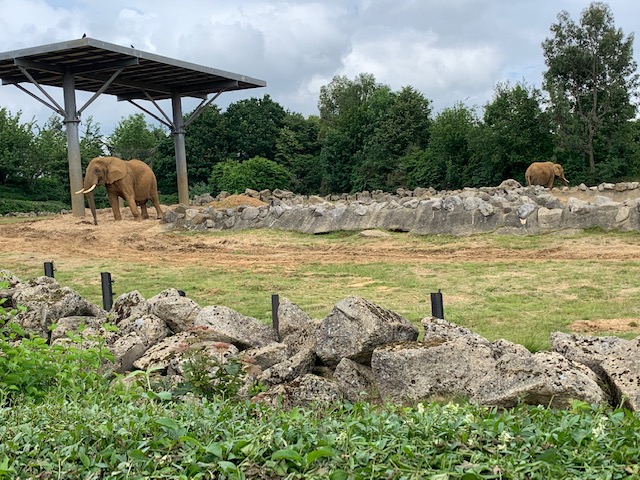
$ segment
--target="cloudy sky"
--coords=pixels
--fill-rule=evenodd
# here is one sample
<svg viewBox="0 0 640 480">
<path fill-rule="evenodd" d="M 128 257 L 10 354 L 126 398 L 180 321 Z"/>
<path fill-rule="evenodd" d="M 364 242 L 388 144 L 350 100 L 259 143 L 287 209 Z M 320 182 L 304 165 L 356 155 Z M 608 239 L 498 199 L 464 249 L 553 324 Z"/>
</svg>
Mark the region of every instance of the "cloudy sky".
<svg viewBox="0 0 640 480">
<path fill-rule="evenodd" d="M 264 80 L 267 88 L 224 94 L 215 102 L 222 108 L 239 99 L 269 95 L 286 109 L 306 115 L 317 114 L 318 91 L 337 74 L 352 78 L 363 72 L 372 73 L 378 82 L 389 85 L 394 91 L 409 84 L 432 100 L 436 112 L 460 101 L 470 106 L 481 106 L 489 100 L 498 81 L 523 81 L 540 88 L 545 64 L 540 43 L 550 35 L 549 28 L 561 10 L 567 10 L 576 22 L 590 2 L 585 0 L 182 0 L 0 0 L 0 52 L 79 38 L 83 35 L 123 46 L 134 45 L 138 49 Z M 0 105 L 14 114 L 21 110 L 23 120 L 34 118 L 43 122 L 52 112 L 13 86 L 0 86 Z M 84 112 L 84 116 L 92 116 L 102 127 L 103 133 L 109 133 L 121 118 L 138 111 L 133 106 L 104 95 Z M 609 0 L 616 24 L 627 36 L 640 26 L 640 2 L 629 0 Z M 184 112 L 194 109 L 198 102 L 190 100 L 184 103 Z M 62 103 L 62 91 L 53 89 L 53 96 Z M 637 60 L 640 39 L 636 38 L 634 50 Z M 78 93 L 78 104 L 89 96 Z"/>
</svg>

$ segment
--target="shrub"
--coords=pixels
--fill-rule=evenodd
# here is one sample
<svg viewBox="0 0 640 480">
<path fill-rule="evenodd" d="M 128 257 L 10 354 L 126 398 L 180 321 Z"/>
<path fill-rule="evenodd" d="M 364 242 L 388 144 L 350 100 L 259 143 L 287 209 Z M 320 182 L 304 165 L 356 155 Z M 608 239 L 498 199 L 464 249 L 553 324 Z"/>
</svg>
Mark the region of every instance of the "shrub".
<svg viewBox="0 0 640 480">
<path fill-rule="evenodd" d="M 254 157 L 240 163 L 233 160 L 229 160 L 219 163 L 214 167 L 209 181 L 216 194 L 223 190 L 232 193 L 243 193 L 247 188 L 259 191 L 265 189 L 290 189 L 291 181 L 291 174 L 287 169 L 273 161 L 260 157 Z"/>
<path fill-rule="evenodd" d="M 105 385 L 106 383 L 100 372 L 104 359 L 111 358 L 111 354 L 102 346 L 96 348 L 84 349 L 72 347 L 49 346 L 45 338 L 37 336 L 30 337 L 19 325 L 12 321 L 19 309 L 6 310 L 3 305 L 6 299 L 0 299 L 0 399 L 10 402 L 17 395 L 21 394 L 36 398 L 43 397 L 50 388 L 72 389 L 81 391 Z M 0 283 L 0 289 L 4 287 Z"/>
</svg>

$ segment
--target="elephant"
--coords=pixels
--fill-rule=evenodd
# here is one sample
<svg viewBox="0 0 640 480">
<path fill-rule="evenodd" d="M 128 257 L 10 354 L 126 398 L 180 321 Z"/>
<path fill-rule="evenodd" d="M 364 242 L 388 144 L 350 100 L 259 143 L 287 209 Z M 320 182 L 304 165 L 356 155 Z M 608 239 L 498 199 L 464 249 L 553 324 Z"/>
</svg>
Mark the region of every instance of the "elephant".
<svg viewBox="0 0 640 480">
<path fill-rule="evenodd" d="M 548 161 L 546 162 L 534 162 L 528 167 L 525 174 L 525 178 L 528 186 L 535 185 L 542 185 L 549 189 L 553 187 L 554 181 L 556 177 L 558 178 L 568 185 L 569 183 L 565 176 L 563 167 L 559 164 Z"/>
<path fill-rule="evenodd" d="M 105 184 L 109 202 L 113 212 L 115 220 L 122 220 L 118 197 L 126 200 L 136 221 L 149 218 L 146 204 L 147 200 L 151 200 L 156 210 L 157 218 L 161 219 L 163 214 L 159 203 L 156 178 L 151 168 L 141 160 L 125 160 L 115 157 L 95 157 L 90 162 L 86 170 L 83 189 L 74 193 L 87 195 L 95 226 L 97 223 L 97 219 L 93 191 L 97 185 Z M 137 206 L 141 206 L 142 216 L 140 213 Z"/>
</svg>

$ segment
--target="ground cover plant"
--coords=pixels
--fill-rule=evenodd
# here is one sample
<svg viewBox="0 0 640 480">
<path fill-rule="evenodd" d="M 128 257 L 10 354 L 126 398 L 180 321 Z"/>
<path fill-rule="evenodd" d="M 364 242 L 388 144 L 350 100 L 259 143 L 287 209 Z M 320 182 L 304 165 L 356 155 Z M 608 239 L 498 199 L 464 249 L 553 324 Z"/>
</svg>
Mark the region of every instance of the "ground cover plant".
<svg viewBox="0 0 640 480">
<path fill-rule="evenodd" d="M 429 478 L 442 479 L 507 478 L 637 478 L 640 416 L 623 409 L 577 404 L 565 411 L 523 406 L 507 411 L 484 408 L 456 399 L 413 405 L 340 404 L 287 411 L 232 398 L 233 369 L 221 390 L 206 389 L 195 371 L 191 383 L 173 391 L 156 383 L 153 372 L 142 372 L 127 380 L 105 375 L 99 367 L 101 352 L 57 351 L 37 340 L 23 343 L 19 352 L 11 349 L 18 333 L 3 323 L 0 389 L 0 478 Z M 446 318 L 492 338 L 506 338 L 536 350 L 548 348 L 548 332 L 588 326 L 592 332 L 636 336 L 640 295 L 640 241 L 637 233 L 590 231 L 528 237 L 489 235 L 469 237 L 418 237 L 400 233 L 368 238 L 353 232 L 314 236 L 283 232 L 260 231 L 207 234 L 163 234 L 154 222 L 122 222 L 95 226 L 68 217 L 0 226 L 0 266 L 25 279 L 41 275 L 43 261 L 54 261 L 56 279 L 100 306 L 100 271 L 112 272 L 115 294 L 138 290 L 147 298 L 170 286 L 182 288 L 201 305 L 222 305 L 269 322 L 271 292 L 287 296 L 316 318 L 323 318 L 337 301 L 348 295 L 359 295 L 416 321 L 430 314 L 429 292 L 443 290 Z M 34 385 L 5 375 L 25 362 L 44 373 Z"/>
</svg>

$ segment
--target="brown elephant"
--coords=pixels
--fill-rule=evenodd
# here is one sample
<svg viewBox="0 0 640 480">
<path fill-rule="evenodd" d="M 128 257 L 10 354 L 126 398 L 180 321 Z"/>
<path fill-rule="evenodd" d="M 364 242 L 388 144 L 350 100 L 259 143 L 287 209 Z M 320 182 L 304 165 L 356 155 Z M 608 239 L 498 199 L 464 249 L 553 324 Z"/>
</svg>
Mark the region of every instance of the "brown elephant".
<svg viewBox="0 0 640 480">
<path fill-rule="evenodd" d="M 147 200 L 151 200 L 156 210 L 157 218 L 162 218 L 163 213 L 159 204 L 156 178 L 151 168 L 141 160 L 130 160 L 126 161 L 116 157 L 97 157 L 91 160 L 86 170 L 84 181 L 84 188 L 74 193 L 87 195 L 95 226 L 97 223 L 97 219 L 93 191 L 96 186 L 105 184 L 109 202 L 116 220 L 122 220 L 118 197 L 126 200 L 136 221 L 149 218 L 146 204 Z M 142 216 L 138 210 L 137 206 L 141 206 Z"/>
<path fill-rule="evenodd" d="M 568 181 L 565 177 L 563 167 L 559 164 L 548 161 L 549 162 L 534 162 L 528 167 L 525 174 L 525 178 L 528 186 L 535 185 L 542 185 L 549 189 L 553 187 L 554 181 L 556 177 L 563 181 L 568 185 Z"/>
</svg>

